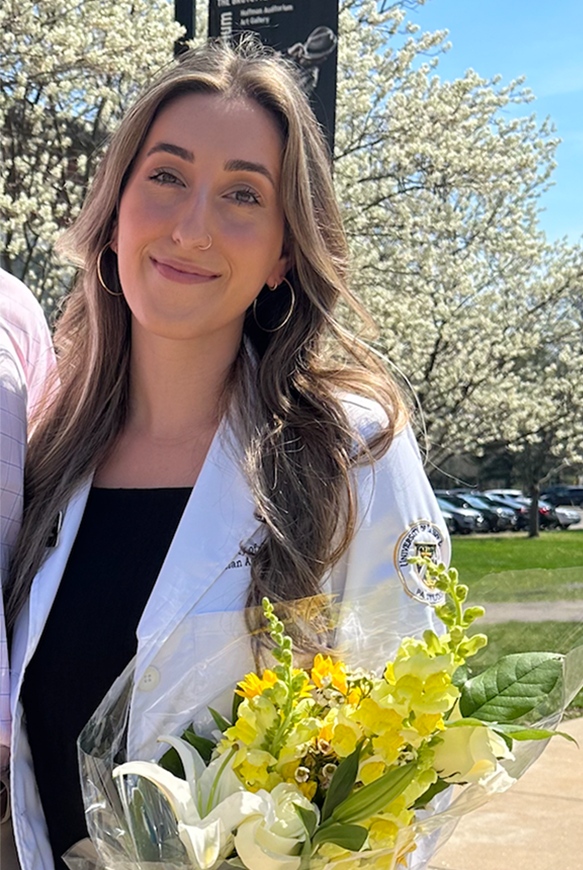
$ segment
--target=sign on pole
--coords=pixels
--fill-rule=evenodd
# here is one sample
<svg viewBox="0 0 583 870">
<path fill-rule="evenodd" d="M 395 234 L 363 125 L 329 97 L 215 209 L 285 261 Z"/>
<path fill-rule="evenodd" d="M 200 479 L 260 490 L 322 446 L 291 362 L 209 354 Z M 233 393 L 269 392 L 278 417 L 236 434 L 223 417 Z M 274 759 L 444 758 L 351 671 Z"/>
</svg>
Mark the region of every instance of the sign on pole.
<svg viewBox="0 0 583 870">
<path fill-rule="evenodd" d="M 296 0 L 284 3 L 251 2 L 247 0 L 209 0 L 209 36 L 236 39 L 239 34 L 251 31 L 256 33 L 263 43 L 272 47 L 283 55 L 292 58 L 299 67 L 302 84 L 308 94 L 316 116 L 324 129 L 332 154 L 334 139 L 338 26 L 338 0 Z"/>
<path fill-rule="evenodd" d="M 175 57 L 187 49 L 186 42 L 194 39 L 196 28 L 196 0 L 175 0 L 175 20 L 185 27 L 185 32 L 183 37 L 175 43 L 174 49 Z"/>
</svg>

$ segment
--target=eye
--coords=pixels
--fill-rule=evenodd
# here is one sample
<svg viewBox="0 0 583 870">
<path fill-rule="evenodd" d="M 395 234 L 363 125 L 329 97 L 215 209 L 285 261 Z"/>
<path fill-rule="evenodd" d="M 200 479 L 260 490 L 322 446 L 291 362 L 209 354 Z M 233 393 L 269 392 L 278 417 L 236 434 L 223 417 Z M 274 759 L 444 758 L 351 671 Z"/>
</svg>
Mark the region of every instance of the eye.
<svg viewBox="0 0 583 870">
<path fill-rule="evenodd" d="M 246 188 L 240 188 L 234 191 L 229 195 L 237 205 L 260 205 L 260 197 L 250 188 L 244 187 Z"/>
<path fill-rule="evenodd" d="M 182 181 L 175 175 L 167 170 L 161 169 L 155 171 L 149 175 L 149 179 L 160 185 L 176 185 L 174 184 L 182 185 Z"/>
</svg>

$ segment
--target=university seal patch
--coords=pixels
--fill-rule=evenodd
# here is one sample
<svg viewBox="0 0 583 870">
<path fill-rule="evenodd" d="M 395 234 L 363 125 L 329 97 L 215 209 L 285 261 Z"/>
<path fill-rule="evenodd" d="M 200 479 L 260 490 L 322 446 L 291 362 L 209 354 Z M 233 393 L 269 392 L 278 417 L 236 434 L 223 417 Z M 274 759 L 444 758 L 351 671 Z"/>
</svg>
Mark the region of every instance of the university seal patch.
<svg viewBox="0 0 583 870">
<path fill-rule="evenodd" d="M 427 520 L 418 520 L 408 527 L 399 539 L 395 547 L 394 560 L 397 571 L 406 591 L 411 597 L 428 604 L 435 606 L 443 603 L 444 595 L 440 590 L 436 589 L 433 581 L 426 577 L 425 567 L 409 563 L 409 558 L 422 556 L 428 557 L 437 564 L 442 560 L 443 534 L 437 525 Z"/>
</svg>

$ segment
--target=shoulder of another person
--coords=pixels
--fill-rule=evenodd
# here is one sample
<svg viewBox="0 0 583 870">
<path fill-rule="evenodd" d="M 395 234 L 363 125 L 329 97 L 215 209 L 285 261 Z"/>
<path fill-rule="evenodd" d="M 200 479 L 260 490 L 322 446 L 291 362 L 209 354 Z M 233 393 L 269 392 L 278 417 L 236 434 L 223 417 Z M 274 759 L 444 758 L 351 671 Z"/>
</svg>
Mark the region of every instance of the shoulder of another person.
<svg viewBox="0 0 583 870">
<path fill-rule="evenodd" d="M 0 269 L 0 299 L 2 311 L 2 333 L 9 344 L 12 354 L 17 360 L 23 376 L 23 382 L 26 389 L 26 409 L 29 416 L 35 412 L 47 396 L 49 386 L 56 387 L 56 359 L 48 324 L 43 310 L 32 291 L 16 277 Z"/>
<path fill-rule="evenodd" d="M 0 268 L 0 298 L 2 313 L 2 326 L 10 336 L 10 340 L 17 351 L 28 377 L 30 373 L 29 368 L 34 366 L 40 357 L 44 357 L 52 346 L 48 325 L 42 308 L 32 291 L 20 279 Z"/>
<path fill-rule="evenodd" d="M 0 297 L 2 301 L 3 316 L 7 319 L 16 327 L 24 331 L 33 333 L 37 331 L 48 332 L 48 328 L 43 310 L 34 293 L 20 279 L 0 268 Z"/>
</svg>

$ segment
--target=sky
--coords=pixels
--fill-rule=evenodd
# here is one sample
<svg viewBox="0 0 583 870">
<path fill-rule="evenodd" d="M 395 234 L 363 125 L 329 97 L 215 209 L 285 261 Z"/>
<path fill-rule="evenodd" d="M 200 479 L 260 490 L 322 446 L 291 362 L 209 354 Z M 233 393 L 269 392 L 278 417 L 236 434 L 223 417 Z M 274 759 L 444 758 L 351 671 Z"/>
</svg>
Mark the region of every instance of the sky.
<svg viewBox="0 0 583 870">
<path fill-rule="evenodd" d="M 458 78 L 470 67 L 485 78 L 500 74 L 504 84 L 523 74 L 537 100 L 514 111 L 523 115 L 535 112 L 540 120 L 550 116 L 562 141 L 556 153 L 557 167 L 553 174 L 554 186 L 541 197 L 540 225 L 550 240 L 566 237 L 570 243 L 578 242 L 583 234 L 583 0 L 465 0 L 427 0 L 425 5 L 409 13 L 412 19 L 425 31 L 448 29 L 452 50 L 441 56 L 437 72 L 443 80 Z"/>
</svg>

